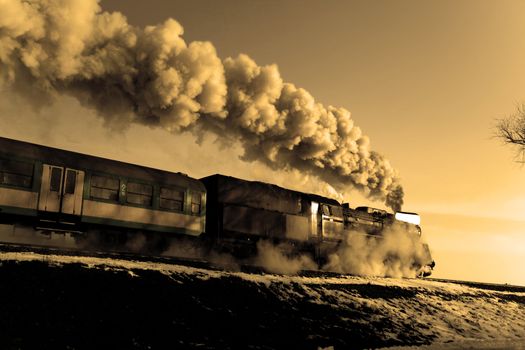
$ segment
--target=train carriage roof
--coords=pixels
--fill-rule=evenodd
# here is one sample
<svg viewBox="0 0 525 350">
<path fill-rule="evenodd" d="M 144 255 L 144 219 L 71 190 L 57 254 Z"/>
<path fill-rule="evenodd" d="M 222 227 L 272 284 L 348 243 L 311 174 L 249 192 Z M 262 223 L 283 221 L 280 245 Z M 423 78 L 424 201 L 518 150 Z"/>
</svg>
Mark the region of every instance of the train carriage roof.
<svg viewBox="0 0 525 350">
<path fill-rule="evenodd" d="M 313 194 L 286 189 L 276 185 L 257 181 L 251 181 L 223 175 L 219 174 L 215 174 L 201 179 L 206 185 L 208 192 L 208 200 L 213 196 L 218 202 L 247 205 L 253 207 L 264 208 L 270 210 L 276 210 L 292 214 L 298 214 L 301 210 L 298 206 L 300 201 L 313 201 L 336 206 L 340 206 L 339 202 L 333 199 Z"/>
<path fill-rule="evenodd" d="M 205 188 L 201 181 L 190 177 L 184 174 L 171 172 L 119 161 L 84 154 L 50 147 L 35 144 L 21 141 L 0 137 L 0 157 L 5 158 L 14 158 L 39 161 L 47 164 L 101 173 L 168 185 L 183 187 L 201 191 L 205 191 Z"/>
</svg>

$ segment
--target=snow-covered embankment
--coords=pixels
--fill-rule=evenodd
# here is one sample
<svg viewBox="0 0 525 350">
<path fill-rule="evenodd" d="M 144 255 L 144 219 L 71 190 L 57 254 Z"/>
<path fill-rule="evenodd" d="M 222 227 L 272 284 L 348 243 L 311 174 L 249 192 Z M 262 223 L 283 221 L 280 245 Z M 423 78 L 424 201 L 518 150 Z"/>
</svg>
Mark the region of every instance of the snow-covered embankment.
<svg viewBox="0 0 525 350">
<path fill-rule="evenodd" d="M 505 291 L 418 279 L 395 279 L 345 276 L 341 277 L 308 277 L 253 274 L 208 270 L 184 266 L 94 258 L 55 256 L 26 253 L 0 253 L 0 342 L 10 348 L 46 347 L 51 348 L 97 348 L 109 346 L 143 349 L 165 348 L 166 343 L 178 347 L 221 348 L 316 348 L 320 347 L 349 348 L 363 348 L 455 342 L 516 339 L 520 342 L 525 341 L 525 289 L 509 288 Z"/>
</svg>

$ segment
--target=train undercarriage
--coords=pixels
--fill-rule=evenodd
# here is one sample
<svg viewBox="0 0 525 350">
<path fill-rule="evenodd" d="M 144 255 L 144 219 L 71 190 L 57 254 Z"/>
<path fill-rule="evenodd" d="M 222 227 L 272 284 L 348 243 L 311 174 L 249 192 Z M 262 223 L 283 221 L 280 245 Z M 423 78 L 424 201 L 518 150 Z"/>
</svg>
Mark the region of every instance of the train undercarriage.
<svg viewBox="0 0 525 350">
<path fill-rule="evenodd" d="M 313 269 L 321 274 L 331 272 L 322 268 L 326 265 L 328 256 L 339 248 L 341 241 L 329 241 L 318 244 L 288 240 L 272 239 L 236 234 L 227 235 L 219 239 L 185 236 L 175 234 L 169 235 L 165 233 L 117 229 L 113 227 L 75 224 L 67 222 L 55 222 L 40 219 L 31 223 L 5 219 L 0 222 L 0 245 L 15 247 L 22 247 L 26 250 L 36 249 L 40 252 L 46 252 L 52 254 L 78 254 L 91 256 L 108 256 L 126 259 L 159 260 L 184 264 L 197 261 L 209 267 L 218 268 L 214 262 L 218 256 L 227 257 L 231 264 L 220 264 L 219 268 L 228 269 L 233 266 L 237 270 L 240 266 L 251 271 L 265 271 L 264 267 L 257 266 L 258 243 L 264 240 L 289 259 L 294 259 L 300 256 L 307 256 L 318 267 Z M 430 276 L 434 264 L 420 267 L 418 277 Z M 312 270 L 309 264 L 307 270 Z"/>
</svg>

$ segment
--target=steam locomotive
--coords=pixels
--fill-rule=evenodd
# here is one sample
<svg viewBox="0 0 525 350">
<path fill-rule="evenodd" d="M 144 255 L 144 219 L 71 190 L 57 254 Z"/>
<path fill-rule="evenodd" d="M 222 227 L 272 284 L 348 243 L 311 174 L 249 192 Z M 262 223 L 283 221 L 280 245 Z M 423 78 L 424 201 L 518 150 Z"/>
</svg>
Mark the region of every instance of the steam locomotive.
<svg viewBox="0 0 525 350">
<path fill-rule="evenodd" d="M 138 249 L 142 254 L 161 254 L 171 245 L 183 239 L 201 242 L 208 247 L 224 249 L 235 255 L 251 254 L 260 239 L 291 243 L 298 251 L 307 252 L 319 262 L 338 246 L 347 234 L 361 234 L 379 237 L 387 227 L 398 226 L 409 235 L 420 236 L 419 216 L 414 213 L 389 213 L 383 210 L 366 207 L 352 208 L 333 199 L 283 188 L 275 185 L 254 181 L 249 181 L 217 174 L 197 180 L 181 173 L 175 173 L 0 137 L 0 242 L 79 249 L 106 249 L 114 251 Z M 429 274 L 434 264 L 427 246 L 422 244 L 428 253 L 423 260 L 416 261 L 423 274 Z M 141 245 L 134 244 L 141 238 Z"/>
</svg>

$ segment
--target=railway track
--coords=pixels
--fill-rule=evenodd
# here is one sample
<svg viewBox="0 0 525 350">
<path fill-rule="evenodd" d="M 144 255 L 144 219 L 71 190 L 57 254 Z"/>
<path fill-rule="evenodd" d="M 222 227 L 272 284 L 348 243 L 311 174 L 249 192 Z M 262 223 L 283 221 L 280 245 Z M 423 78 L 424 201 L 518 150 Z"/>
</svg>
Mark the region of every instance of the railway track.
<svg viewBox="0 0 525 350">
<path fill-rule="evenodd" d="M 506 284 L 491 283 L 487 282 L 468 281 L 451 279 L 431 278 L 425 278 L 428 280 L 438 282 L 450 283 L 464 285 L 471 287 L 488 290 L 497 291 L 512 292 L 525 293 L 525 286 L 521 286 Z"/>
<path fill-rule="evenodd" d="M 8 244 L 0 243 L 0 254 L 5 253 L 29 253 L 47 256 L 55 255 L 77 257 L 88 257 L 104 259 L 111 259 L 142 262 L 149 263 L 159 263 L 173 265 L 178 265 L 217 271 L 228 271 L 228 268 L 203 259 L 168 256 L 160 256 L 144 255 L 133 253 L 118 252 L 98 251 L 95 250 L 89 251 L 52 247 L 42 247 L 30 245 L 18 244 Z M 304 277 L 333 277 L 358 276 L 350 274 L 343 274 L 335 272 L 316 270 L 302 270 L 297 275 Z M 246 263 L 240 263 L 230 270 L 254 274 L 269 274 L 263 267 Z"/>
<path fill-rule="evenodd" d="M 113 259 L 133 261 L 170 264 L 188 266 L 192 267 L 219 270 L 219 267 L 214 267 L 211 263 L 201 259 L 195 259 L 165 256 L 156 256 L 142 255 L 133 253 L 98 251 L 95 250 L 85 251 L 71 249 L 42 247 L 19 244 L 15 245 L 11 244 L 4 244 L 0 243 L 0 253 L 31 253 L 43 255 L 56 255 L 82 257 L 90 257 L 104 259 Z"/>
<path fill-rule="evenodd" d="M 42 247 L 20 244 L 6 244 L 0 243 L 0 254 L 5 253 L 31 253 L 46 256 L 55 255 L 81 257 L 90 257 L 104 259 L 111 259 L 142 262 L 147 263 L 160 263 L 164 264 L 185 266 L 217 271 L 228 271 L 224 267 L 204 259 L 169 256 L 160 256 L 144 255 L 133 253 L 98 251 L 94 250 L 90 251 L 84 251 L 71 249 Z M 487 290 L 525 293 L 525 286 L 521 286 L 472 281 L 426 277 L 425 280 L 430 281 L 446 283 L 452 283 Z M 359 277 L 358 275 L 348 274 L 343 274 L 335 272 L 316 270 L 301 270 L 298 275 L 304 277 L 336 278 L 341 277 Z M 268 272 L 262 267 L 244 263 L 236 265 L 234 271 L 237 271 L 254 274 L 267 274 Z"/>
</svg>

